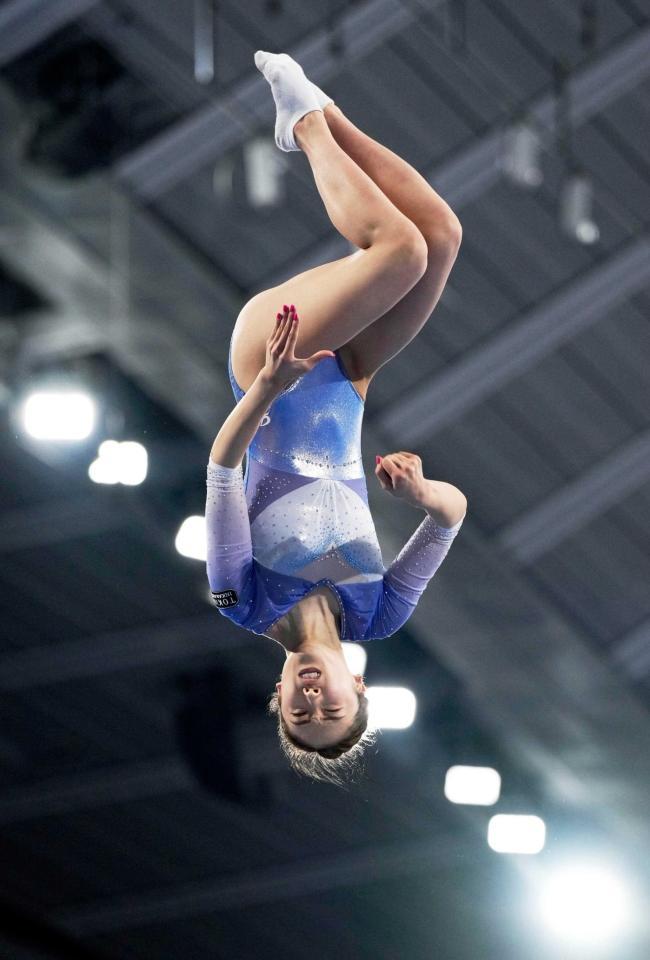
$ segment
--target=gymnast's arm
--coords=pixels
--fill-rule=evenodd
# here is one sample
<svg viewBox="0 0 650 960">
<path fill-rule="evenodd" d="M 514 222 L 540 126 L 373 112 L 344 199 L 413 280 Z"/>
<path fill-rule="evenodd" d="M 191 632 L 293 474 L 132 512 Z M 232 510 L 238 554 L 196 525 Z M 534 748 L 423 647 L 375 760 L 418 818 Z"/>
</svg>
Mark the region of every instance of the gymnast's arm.
<svg viewBox="0 0 650 960">
<path fill-rule="evenodd" d="M 210 455 L 210 459 L 219 465 L 230 468 L 240 467 L 245 454 L 258 429 L 261 419 L 276 397 L 282 392 L 283 388 L 260 371 L 253 383 L 228 416 L 218 433 L 213 443 Z"/>
<path fill-rule="evenodd" d="M 260 373 L 225 421 L 212 446 L 207 471 L 207 487 L 205 516 L 207 548 L 207 574 L 217 607 L 233 606 L 238 602 L 250 576 L 253 561 L 251 534 L 241 464 L 245 453 L 259 426 L 260 419 L 282 389 L 269 381 Z"/>
<path fill-rule="evenodd" d="M 216 606 L 234 606 L 239 600 L 250 576 L 253 563 L 251 534 L 241 466 L 231 468 L 219 465 L 210 458 L 207 468 L 207 487 L 205 517 L 207 549 L 207 575 Z"/>
<path fill-rule="evenodd" d="M 427 515 L 386 571 L 384 577 L 385 583 L 392 588 L 410 605 L 415 605 L 444 560 L 465 518 L 467 507 L 467 500 L 459 489 L 441 481 L 427 480 L 424 486 L 422 499 L 418 506 L 426 511 Z"/>
</svg>

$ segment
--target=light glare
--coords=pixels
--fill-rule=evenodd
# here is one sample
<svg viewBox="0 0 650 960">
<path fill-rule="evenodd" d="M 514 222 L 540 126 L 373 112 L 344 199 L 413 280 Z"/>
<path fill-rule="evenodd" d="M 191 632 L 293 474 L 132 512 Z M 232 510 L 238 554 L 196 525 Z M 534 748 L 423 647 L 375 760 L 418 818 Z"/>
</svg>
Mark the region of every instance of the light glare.
<svg viewBox="0 0 650 960">
<path fill-rule="evenodd" d="M 559 866 L 547 877 L 542 886 L 539 904 L 539 917 L 549 932 L 559 939 L 578 945 L 605 945 L 628 933 L 633 921 L 632 899 L 630 892 L 622 878 L 614 871 L 598 863 Z"/>
<path fill-rule="evenodd" d="M 370 687 L 365 691 L 369 702 L 368 715 L 368 729 L 405 729 L 413 723 L 416 710 L 416 699 L 412 691 L 402 687 Z"/>
<path fill-rule="evenodd" d="M 351 673 L 355 675 L 359 674 L 363 675 L 367 660 L 367 655 L 361 644 L 355 643 L 343 642 L 342 645 L 343 654 L 347 665 Z"/>
<path fill-rule="evenodd" d="M 495 851 L 501 853 L 528 854 L 537 854 L 544 848 L 546 830 L 544 821 L 537 816 L 500 814 L 492 817 L 488 825 L 488 844 Z"/>
<path fill-rule="evenodd" d="M 486 805 L 494 805 L 500 797 L 501 777 L 495 769 L 486 767 L 455 765 L 448 769 L 445 780 L 444 791 L 446 798 L 451 802 L 459 804 Z"/>
<path fill-rule="evenodd" d="M 600 232 L 598 227 L 592 220 L 581 220 L 576 226 L 576 236 L 579 241 L 585 244 L 591 244 L 596 242 L 600 236 Z"/>
<path fill-rule="evenodd" d="M 36 439 L 53 440 L 82 440 L 89 436 L 95 428 L 96 408 L 92 397 L 80 391 L 35 391 L 27 397 L 24 404 L 22 416 L 24 428 L 29 435 Z"/>
<path fill-rule="evenodd" d="M 95 483 L 137 485 L 143 482 L 147 474 L 148 468 L 148 457 L 146 449 L 143 445 L 133 441 L 118 442 L 114 440 L 106 440 L 98 447 L 98 458 L 90 464 L 88 471 L 90 477 Z"/>
<path fill-rule="evenodd" d="M 175 539 L 175 547 L 181 555 L 198 560 L 206 561 L 207 555 L 207 541 L 205 520 L 204 516 L 194 515 L 185 519 L 181 525 Z"/>
</svg>

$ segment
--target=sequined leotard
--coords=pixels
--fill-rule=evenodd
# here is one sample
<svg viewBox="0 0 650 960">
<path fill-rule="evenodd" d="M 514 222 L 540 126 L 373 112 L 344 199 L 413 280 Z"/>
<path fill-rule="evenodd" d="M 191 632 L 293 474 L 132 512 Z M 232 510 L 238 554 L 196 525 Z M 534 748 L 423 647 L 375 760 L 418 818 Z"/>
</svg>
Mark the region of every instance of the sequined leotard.
<svg viewBox="0 0 650 960">
<path fill-rule="evenodd" d="M 361 429 L 365 403 L 345 373 L 337 353 L 335 358 L 326 358 L 287 387 L 270 405 L 248 450 L 245 475 L 240 468 L 228 468 L 209 461 L 207 473 L 206 525 L 207 539 L 207 573 L 213 598 L 219 612 L 253 633 L 264 634 L 299 601 L 319 585 L 327 585 L 337 597 L 341 618 L 341 640 L 360 641 L 391 635 L 409 618 L 426 586 L 442 562 L 463 520 L 450 529 L 439 526 L 428 514 L 393 563 L 385 569 L 369 506 L 361 453 Z M 230 381 L 237 402 L 244 394 L 234 377 L 230 352 L 228 366 Z"/>
</svg>

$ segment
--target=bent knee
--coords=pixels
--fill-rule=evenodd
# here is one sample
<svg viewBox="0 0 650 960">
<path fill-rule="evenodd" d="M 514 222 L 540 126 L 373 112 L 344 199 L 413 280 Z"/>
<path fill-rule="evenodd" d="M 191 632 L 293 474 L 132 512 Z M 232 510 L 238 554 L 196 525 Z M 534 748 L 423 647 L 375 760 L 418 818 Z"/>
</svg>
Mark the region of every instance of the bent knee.
<svg viewBox="0 0 650 960">
<path fill-rule="evenodd" d="M 430 254 L 438 254 L 442 253 L 456 255 L 461 245 L 463 232 L 461 222 L 454 212 L 449 207 L 444 216 L 438 217 L 427 229 L 425 233 L 427 243 Z"/>
<path fill-rule="evenodd" d="M 426 239 L 417 227 L 409 222 L 411 226 L 404 226 L 394 238 L 394 248 L 393 257 L 412 274 L 414 283 L 421 278 L 427 270 L 429 253 Z"/>
</svg>

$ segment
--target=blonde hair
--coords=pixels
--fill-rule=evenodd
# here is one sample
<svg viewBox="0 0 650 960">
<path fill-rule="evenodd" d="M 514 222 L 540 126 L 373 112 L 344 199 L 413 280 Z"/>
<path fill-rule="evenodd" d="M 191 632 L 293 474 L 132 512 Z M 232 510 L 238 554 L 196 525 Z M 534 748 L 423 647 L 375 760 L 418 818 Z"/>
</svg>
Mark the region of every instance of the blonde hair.
<svg viewBox="0 0 650 960">
<path fill-rule="evenodd" d="M 318 748 L 308 746 L 294 739 L 282 715 L 280 699 L 277 690 L 272 694 L 266 711 L 277 718 L 277 730 L 281 748 L 293 769 L 298 775 L 333 784 L 344 788 L 346 780 L 353 781 L 363 770 L 363 757 L 367 746 L 374 744 L 377 732 L 367 730 L 368 718 L 368 699 L 363 692 L 357 691 L 359 707 L 350 726 L 341 740 L 334 744 Z"/>
</svg>

